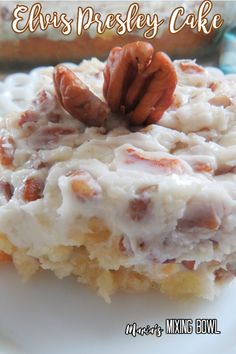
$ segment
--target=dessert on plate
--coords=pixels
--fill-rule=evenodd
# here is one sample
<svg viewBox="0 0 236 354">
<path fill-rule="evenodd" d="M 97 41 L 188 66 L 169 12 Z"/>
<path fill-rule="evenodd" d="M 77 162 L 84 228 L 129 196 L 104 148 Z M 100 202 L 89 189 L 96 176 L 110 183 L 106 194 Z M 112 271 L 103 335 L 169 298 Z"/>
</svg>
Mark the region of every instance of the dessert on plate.
<svg viewBox="0 0 236 354">
<path fill-rule="evenodd" d="M 156 52 L 151 45 L 145 42 L 136 42 L 112 49 L 106 62 L 102 62 L 94 58 L 78 65 L 67 63 L 53 67 L 36 68 L 28 74 L 12 74 L 0 83 L 0 245 L 2 262 L 11 259 L 21 276 L 26 279 L 41 269 L 50 269 L 60 278 L 73 274 L 81 282 L 89 285 L 108 301 L 113 293 L 120 291 L 140 292 L 158 288 L 162 292 L 170 296 L 197 296 L 212 299 L 222 284 L 234 278 L 236 267 L 236 217 L 236 75 L 225 75 L 217 68 L 205 68 L 190 60 L 178 60 L 173 62 L 162 52 Z"/>
</svg>

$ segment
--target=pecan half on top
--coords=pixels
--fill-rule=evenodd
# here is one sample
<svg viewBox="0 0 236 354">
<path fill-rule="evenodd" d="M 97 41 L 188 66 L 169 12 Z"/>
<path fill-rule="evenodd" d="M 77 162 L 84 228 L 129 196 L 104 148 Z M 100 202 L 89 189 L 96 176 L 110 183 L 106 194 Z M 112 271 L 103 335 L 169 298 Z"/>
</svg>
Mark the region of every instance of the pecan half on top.
<svg viewBox="0 0 236 354">
<path fill-rule="evenodd" d="M 78 78 L 74 72 L 62 65 L 57 65 L 54 70 L 53 77 L 54 85 L 57 97 L 60 103 L 67 112 L 71 114 L 74 118 L 79 120 L 85 124 L 89 126 L 101 126 L 108 114 L 109 110 L 107 104 L 102 101 Z"/>
<path fill-rule="evenodd" d="M 110 53 L 107 62 L 104 72 L 104 81 L 103 92 L 105 97 L 112 112 L 122 112 L 128 115 L 130 123 L 135 125 L 155 123 L 159 121 L 163 114 L 172 103 L 173 94 L 177 83 L 177 77 L 175 69 L 169 57 L 162 52 L 155 52 L 151 44 L 144 42 L 134 42 L 126 45 L 122 48 L 118 47 L 113 48 Z"/>
</svg>

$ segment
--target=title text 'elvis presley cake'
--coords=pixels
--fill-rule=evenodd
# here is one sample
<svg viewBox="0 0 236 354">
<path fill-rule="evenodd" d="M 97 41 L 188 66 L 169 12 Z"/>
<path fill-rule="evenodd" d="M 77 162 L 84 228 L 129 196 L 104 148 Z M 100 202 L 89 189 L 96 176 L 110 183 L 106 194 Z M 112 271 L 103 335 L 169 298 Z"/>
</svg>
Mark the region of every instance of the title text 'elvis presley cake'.
<svg viewBox="0 0 236 354">
<path fill-rule="evenodd" d="M 191 61 L 182 60 L 173 62 L 162 52 L 154 52 L 150 43 L 136 42 L 111 51 L 106 64 L 95 59 L 84 61 L 79 65 L 70 64 L 34 69 L 30 74 L 13 74 L 0 83 L 0 238 L 1 262 L 11 259 L 22 277 L 26 279 L 39 269 L 50 269 L 60 278 L 73 274 L 83 283 L 88 284 L 108 301 L 111 294 L 119 290 L 137 292 L 157 288 L 171 296 L 189 295 L 213 298 L 221 284 L 233 278 L 236 267 L 236 76 L 231 75 L 225 76 L 217 68 L 204 68 Z"/>
</svg>

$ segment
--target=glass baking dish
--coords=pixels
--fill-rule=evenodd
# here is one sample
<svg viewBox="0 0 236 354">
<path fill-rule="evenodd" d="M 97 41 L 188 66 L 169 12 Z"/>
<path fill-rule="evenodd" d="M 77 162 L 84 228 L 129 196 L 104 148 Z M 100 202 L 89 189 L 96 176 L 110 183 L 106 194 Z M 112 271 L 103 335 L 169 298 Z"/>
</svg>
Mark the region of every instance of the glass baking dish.
<svg viewBox="0 0 236 354">
<path fill-rule="evenodd" d="M 143 36 L 144 30 L 138 30 L 122 35 L 117 35 L 115 30 L 107 30 L 102 34 L 98 34 L 94 25 L 78 36 L 76 29 L 74 27 L 69 35 L 63 35 L 59 28 L 53 28 L 49 26 L 47 30 L 43 31 L 38 29 L 32 33 L 28 30 L 23 33 L 15 33 L 12 28 L 12 14 L 18 2 L 14 1 L 0 1 L 0 62 L 1 68 L 9 68 L 19 69 L 68 61 L 78 62 L 82 59 L 95 56 L 101 59 L 106 58 L 111 48 L 115 46 L 121 46 L 129 42 L 140 40 L 144 40 Z M 140 13 L 158 14 L 159 20 L 164 19 L 165 22 L 159 27 L 158 32 L 155 38 L 149 40 L 154 46 L 156 50 L 163 50 L 173 58 L 205 57 L 212 53 L 215 53 L 225 31 L 231 23 L 233 18 L 232 2 L 228 1 L 214 1 L 213 13 L 221 13 L 225 20 L 223 25 L 220 29 L 214 30 L 208 34 L 202 33 L 188 27 L 186 27 L 179 32 L 174 34 L 170 33 L 167 23 L 172 12 L 177 6 L 184 6 L 186 13 L 196 13 L 199 7 L 200 1 L 140 1 L 138 4 Z M 111 13 L 121 13 L 124 17 L 132 2 L 122 1 L 115 1 L 111 2 L 105 1 L 88 2 L 64 1 L 41 1 L 43 15 L 57 11 L 58 15 L 64 13 L 75 22 L 78 6 L 80 6 L 84 8 L 90 6 L 104 18 Z M 29 7 L 35 3 L 29 1 L 24 3 Z M 24 19 L 26 21 L 27 15 L 27 11 Z"/>
</svg>

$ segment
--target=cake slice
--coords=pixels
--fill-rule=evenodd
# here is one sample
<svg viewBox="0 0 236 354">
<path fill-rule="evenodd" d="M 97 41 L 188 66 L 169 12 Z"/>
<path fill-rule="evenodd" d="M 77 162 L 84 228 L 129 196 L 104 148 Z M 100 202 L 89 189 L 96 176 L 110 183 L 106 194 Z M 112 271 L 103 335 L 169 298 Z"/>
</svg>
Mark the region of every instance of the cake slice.
<svg viewBox="0 0 236 354">
<path fill-rule="evenodd" d="M 170 296 L 196 296 L 213 299 L 221 285 L 234 278 L 236 267 L 236 93 L 236 75 L 225 76 L 217 68 L 204 68 L 189 60 L 179 60 L 172 63 L 163 53 L 156 54 L 145 44 L 141 62 L 134 56 L 130 59 L 130 52 L 137 53 L 136 43 L 127 48 L 114 48 L 105 64 L 96 59 L 86 60 L 79 65 L 71 64 L 36 69 L 28 74 L 13 74 L 0 83 L 0 250 L 0 261 L 11 260 L 24 280 L 42 268 L 52 270 L 59 279 L 73 274 L 79 281 L 93 287 L 107 302 L 116 291 L 140 292 L 157 289 Z"/>
</svg>

